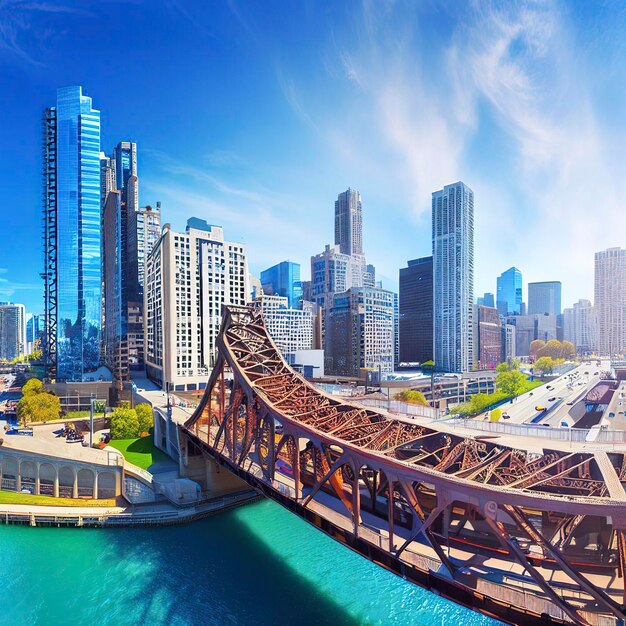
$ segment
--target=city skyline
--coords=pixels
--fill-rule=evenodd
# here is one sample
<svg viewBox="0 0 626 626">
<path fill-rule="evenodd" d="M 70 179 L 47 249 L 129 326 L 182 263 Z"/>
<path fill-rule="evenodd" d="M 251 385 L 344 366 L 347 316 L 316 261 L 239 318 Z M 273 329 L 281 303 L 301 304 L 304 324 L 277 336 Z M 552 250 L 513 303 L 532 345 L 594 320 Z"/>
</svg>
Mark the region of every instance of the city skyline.
<svg viewBox="0 0 626 626">
<path fill-rule="evenodd" d="M 6 122 L 7 171 L 2 180 L 3 206 L 17 207 L 1 216 L 3 230 L 20 232 L 26 240 L 38 240 L 40 227 L 39 128 L 32 121 L 53 98 L 57 86 L 81 85 L 103 112 L 102 148 L 108 151 L 121 140 L 137 141 L 140 152 L 141 206 L 162 199 L 165 219 L 180 230 L 190 214 L 221 224 L 247 245 L 253 274 L 288 257 L 307 267 L 307 258 L 327 240 L 333 217 L 327 213 L 338 189 L 357 188 L 363 196 L 364 246 L 388 288 L 397 289 L 397 270 L 409 259 L 429 254 L 428 227 L 430 193 L 453 180 L 466 180 L 482 201 L 476 216 L 476 293 L 493 292 L 497 274 L 514 264 L 530 283 L 556 277 L 562 281 L 565 305 L 593 295 L 593 252 L 623 244 L 605 223 L 618 217 L 619 197 L 607 181 L 619 176 L 618 160 L 612 158 L 622 131 L 609 133 L 600 122 L 599 101 L 613 95 L 624 69 L 610 58 L 602 77 L 587 70 L 601 56 L 583 27 L 584 19 L 606 27 L 606 39 L 615 38 L 613 7 L 591 15 L 583 6 L 575 9 L 548 4 L 496 10 L 480 4 L 454 12 L 444 3 L 418 9 L 402 3 L 387 11 L 368 4 L 353 12 L 341 4 L 315 15 L 299 7 L 267 24 L 254 4 L 202 7 L 181 2 L 163 6 L 129 5 L 126 18 L 144 14 L 131 41 L 124 36 L 125 23 L 109 4 L 82 11 L 70 3 L 48 11 L 45 4 L 4 7 L 11 36 L 3 33 L 0 71 L 11 88 L 0 106 Z M 0 299 L 26 303 L 28 310 L 40 312 L 43 305 L 39 252 L 25 246 L 0 259 Z M 126 81 L 124 105 L 110 85 L 114 77 L 110 40 L 118 35 L 128 42 L 124 54 L 135 81 Z M 290 37 L 278 44 L 273 30 L 286 28 L 295 19 L 311 35 L 309 48 Z M 436 104 L 452 86 L 452 104 L 425 107 L 418 121 L 410 111 L 425 104 L 423 92 Z M 554 89 L 577 90 L 577 96 L 546 106 Z M 331 22 L 342 31 L 341 45 L 322 33 Z M 583 63 L 564 45 L 570 40 L 588 53 Z M 80 35 L 70 44 L 61 38 L 65 23 Z M 137 65 L 139 47 L 151 56 L 153 66 Z M 604 220 L 596 220 L 589 208 L 601 198 Z M 537 83 L 557 70 L 560 77 L 554 86 Z M 168 61 L 163 54 L 175 42 L 180 55 Z M 177 59 L 185 57 L 191 66 L 182 76 Z M 545 249 L 541 260 L 531 253 L 529 244 Z M 254 104 L 244 104 L 243 94 L 255 90 Z M 393 45 L 402 47 L 402 61 L 394 62 Z M 550 260 L 550 277 L 542 272 L 545 256 Z M 312 90 L 333 95 L 322 103 Z M 460 57 L 467 63 L 467 75 L 460 73 Z M 224 68 L 217 61 L 226 53 L 230 61 Z M 104 19 L 108 25 L 106 38 L 99 32 Z M 154 25 L 159 25 L 161 37 L 151 37 Z"/>
</svg>

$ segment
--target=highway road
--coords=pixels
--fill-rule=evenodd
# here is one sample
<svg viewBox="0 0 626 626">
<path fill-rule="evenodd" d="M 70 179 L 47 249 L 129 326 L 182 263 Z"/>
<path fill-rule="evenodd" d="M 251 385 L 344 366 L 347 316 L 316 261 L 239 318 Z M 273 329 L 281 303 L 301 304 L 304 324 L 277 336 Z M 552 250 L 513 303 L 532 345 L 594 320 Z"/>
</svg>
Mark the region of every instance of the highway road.
<svg viewBox="0 0 626 626">
<path fill-rule="evenodd" d="M 506 423 L 545 424 L 556 428 L 564 423 L 571 425 L 584 413 L 584 406 L 580 401 L 586 394 L 600 379 L 601 372 L 610 370 L 610 363 L 607 359 L 599 368 L 595 361 L 583 363 L 564 375 L 536 388 L 531 391 L 516 398 L 500 407 L 503 413 L 502 421 Z M 549 411 L 543 416 L 539 418 L 536 407 L 543 407 Z"/>
</svg>

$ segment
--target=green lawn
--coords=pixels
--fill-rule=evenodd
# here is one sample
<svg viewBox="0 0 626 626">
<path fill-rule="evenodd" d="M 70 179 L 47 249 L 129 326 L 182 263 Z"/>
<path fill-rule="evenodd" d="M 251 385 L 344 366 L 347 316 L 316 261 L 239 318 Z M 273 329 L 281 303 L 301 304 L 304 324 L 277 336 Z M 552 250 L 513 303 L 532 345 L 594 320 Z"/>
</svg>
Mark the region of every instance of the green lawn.
<svg viewBox="0 0 626 626">
<path fill-rule="evenodd" d="M 85 499 L 59 498 L 6 491 L 0 491 L 0 504 L 18 504 L 29 505 L 52 506 L 96 507 L 110 507 L 116 505 L 116 499 Z"/>
<path fill-rule="evenodd" d="M 155 447 L 153 443 L 152 435 L 143 437 L 131 439 L 110 440 L 109 445 L 120 451 L 126 460 L 140 468 L 147 469 L 154 463 L 170 458 Z"/>
<path fill-rule="evenodd" d="M 88 410 L 84 410 L 80 411 L 69 411 L 66 416 L 66 421 L 69 421 L 90 416 L 90 411 Z M 100 417 L 100 415 L 96 415 L 93 417 Z"/>
</svg>

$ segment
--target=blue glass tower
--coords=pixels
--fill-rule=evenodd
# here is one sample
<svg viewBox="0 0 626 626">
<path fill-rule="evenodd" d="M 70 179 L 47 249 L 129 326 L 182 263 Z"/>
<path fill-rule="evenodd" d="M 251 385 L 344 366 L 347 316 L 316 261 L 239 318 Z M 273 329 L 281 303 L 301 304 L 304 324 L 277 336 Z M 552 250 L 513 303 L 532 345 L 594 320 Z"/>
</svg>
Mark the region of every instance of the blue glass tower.
<svg viewBox="0 0 626 626">
<path fill-rule="evenodd" d="M 300 264 L 289 261 L 284 261 L 274 266 L 261 272 L 261 281 L 264 293 L 271 295 L 277 295 L 288 298 L 288 303 L 290 308 L 297 308 L 302 297 L 302 286 L 300 276 Z"/>
<path fill-rule="evenodd" d="M 102 280 L 101 255 L 100 115 L 99 111 L 93 109 L 91 98 L 83 95 L 81 86 L 58 88 L 56 106 L 45 111 L 44 118 L 44 229 L 45 335 L 44 348 L 48 377 L 60 380 L 81 381 L 85 374 L 98 368 L 100 361 Z"/>
<path fill-rule="evenodd" d="M 502 316 L 511 315 L 517 315 L 521 313 L 522 295 L 522 275 L 520 270 L 514 267 L 511 267 L 500 275 L 497 279 L 497 286 L 496 303 L 498 311 Z"/>
</svg>

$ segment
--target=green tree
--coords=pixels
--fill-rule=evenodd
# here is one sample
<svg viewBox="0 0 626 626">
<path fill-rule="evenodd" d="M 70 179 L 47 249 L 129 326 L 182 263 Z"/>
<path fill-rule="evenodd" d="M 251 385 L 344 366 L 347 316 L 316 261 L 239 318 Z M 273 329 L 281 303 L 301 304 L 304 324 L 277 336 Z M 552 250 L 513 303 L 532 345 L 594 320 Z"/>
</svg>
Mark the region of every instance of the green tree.
<svg viewBox="0 0 626 626">
<path fill-rule="evenodd" d="M 36 378 L 31 378 L 23 385 L 22 390 L 22 394 L 25 396 L 31 394 L 38 394 L 43 392 L 43 385 L 42 381 Z"/>
<path fill-rule="evenodd" d="M 147 432 L 153 427 L 154 421 L 152 406 L 147 403 L 140 403 L 135 408 L 138 417 L 139 429 L 139 433 Z"/>
<path fill-rule="evenodd" d="M 137 413 L 135 409 L 121 407 L 117 407 L 110 416 L 111 430 L 111 439 L 127 439 L 137 437 L 139 433 L 139 421 Z"/>
<path fill-rule="evenodd" d="M 509 359 L 508 358 L 509 369 L 512 370 L 519 370 L 521 363 L 520 359 L 513 357 Z"/>
<path fill-rule="evenodd" d="M 556 364 L 555 360 L 551 357 L 547 356 L 542 356 L 535 362 L 533 366 L 533 370 L 540 372 L 542 376 L 552 374 Z"/>
<path fill-rule="evenodd" d="M 404 390 L 395 396 L 400 400 L 412 404 L 417 404 L 425 406 L 428 406 L 428 403 L 423 393 L 419 391 L 415 390 Z"/>
<path fill-rule="evenodd" d="M 499 372 L 496 377 L 496 390 L 500 391 L 508 397 L 511 397 L 519 395 L 524 392 L 527 381 L 526 377 L 521 371 L 516 370 L 511 371 Z"/>
<path fill-rule="evenodd" d="M 47 422 L 52 420 L 59 419 L 61 412 L 60 399 L 56 396 L 47 392 L 31 392 L 21 398 L 17 407 L 17 415 L 21 422 L 25 424 L 31 422 Z"/>
<path fill-rule="evenodd" d="M 507 372 L 511 369 L 510 368 L 509 364 L 506 362 L 502 362 L 496 366 L 496 372 L 500 373 L 503 372 Z"/>
</svg>

